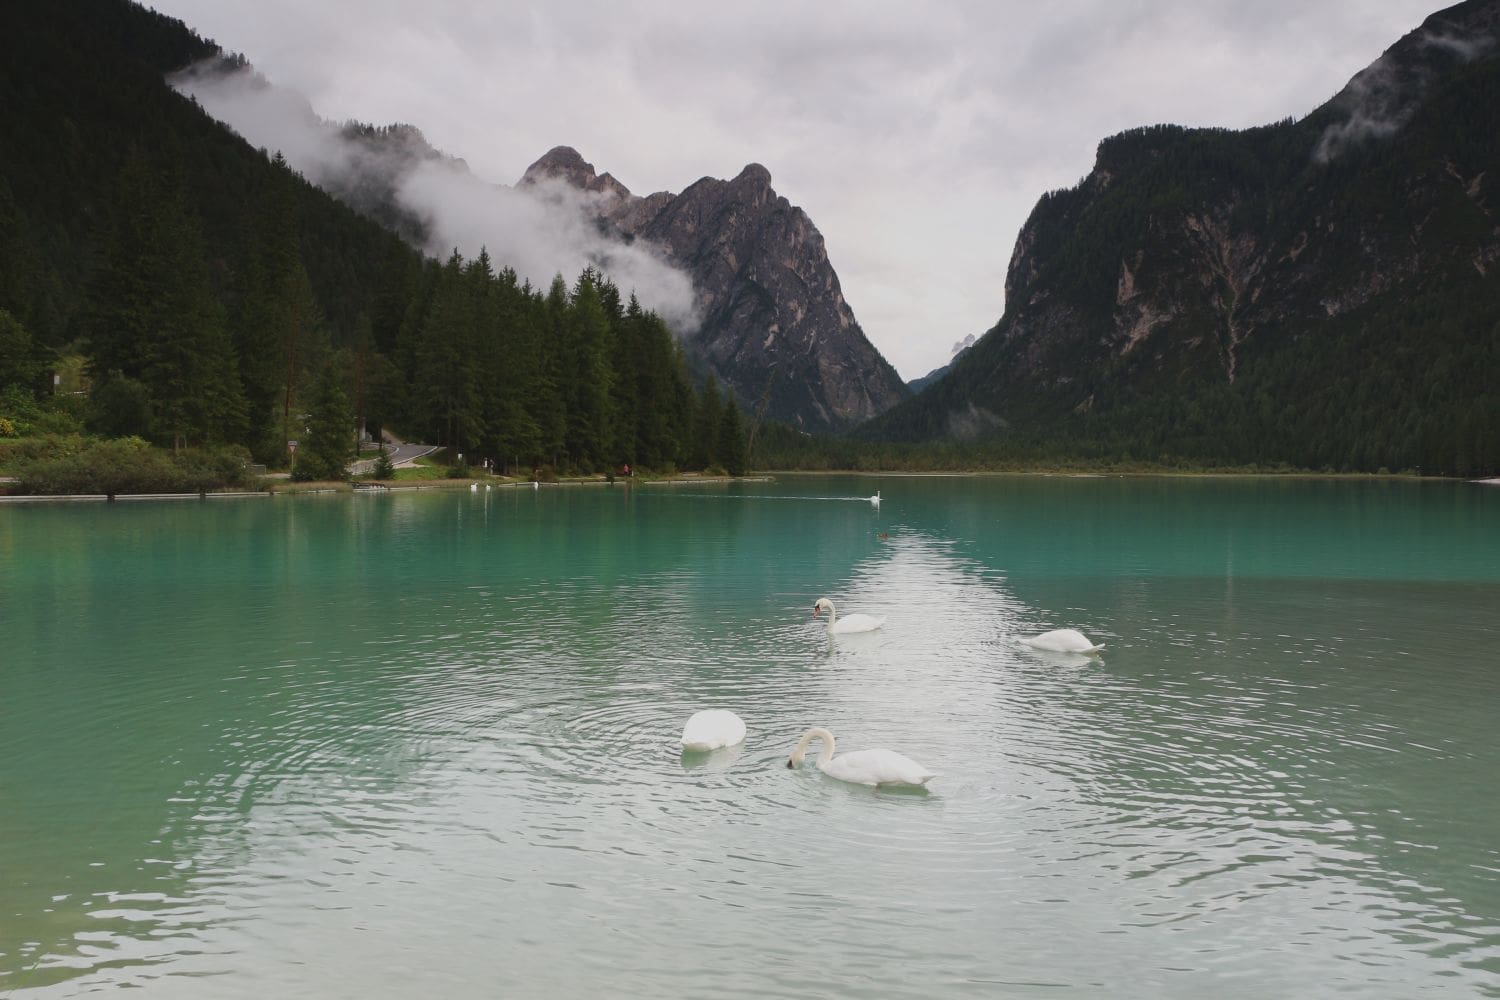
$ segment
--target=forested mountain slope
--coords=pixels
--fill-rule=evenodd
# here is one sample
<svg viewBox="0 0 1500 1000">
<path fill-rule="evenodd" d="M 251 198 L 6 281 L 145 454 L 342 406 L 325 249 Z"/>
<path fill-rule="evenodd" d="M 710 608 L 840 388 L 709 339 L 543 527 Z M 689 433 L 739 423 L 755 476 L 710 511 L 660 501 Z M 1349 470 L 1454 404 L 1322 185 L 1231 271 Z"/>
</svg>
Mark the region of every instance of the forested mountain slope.
<svg viewBox="0 0 1500 1000">
<path fill-rule="evenodd" d="M 1241 131 L 1154 126 L 1101 141 L 1094 167 L 1077 187 L 1044 195 L 1019 234 L 1008 270 L 1003 318 L 935 386 L 860 430 L 861 436 L 894 441 L 1003 439 L 1034 453 L 1360 470 L 1411 469 L 1456 475 L 1500 471 L 1500 77 L 1500 1 L 1472 0 L 1433 15 L 1307 118 Z"/>
<path fill-rule="evenodd" d="M 478 460 L 596 470 L 625 462 L 653 467 L 743 464 L 744 424 L 711 381 L 696 390 L 666 325 L 593 270 L 535 288 L 484 257 L 428 260 L 390 231 L 305 181 L 278 158 L 257 150 L 168 85 L 165 75 L 219 51 L 180 23 L 123 0 L 18 0 L 0 5 L 0 407 L 30 414 L 41 401 L 70 404 L 52 422 L 78 421 L 100 434 L 140 436 L 164 445 L 240 446 L 268 464 L 285 464 L 288 440 L 303 437 L 311 413 L 350 410 L 335 423 L 389 424 Z M 50 373 L 62 353 L 82 356 L 91 391 L 70 401 L 52 398 Z M 369 142 L 416 141 L 397 129 L 363 135 Z"/>
</svg>

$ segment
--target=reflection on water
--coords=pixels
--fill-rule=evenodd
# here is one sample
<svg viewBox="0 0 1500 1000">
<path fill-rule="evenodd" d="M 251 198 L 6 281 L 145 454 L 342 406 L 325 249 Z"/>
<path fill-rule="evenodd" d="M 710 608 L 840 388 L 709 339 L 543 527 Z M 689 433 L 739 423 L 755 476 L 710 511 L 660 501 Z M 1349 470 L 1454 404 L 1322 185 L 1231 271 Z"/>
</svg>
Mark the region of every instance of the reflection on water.
<svg viewBox="0 0 1500 1000">
<path fill-rule="evenodd" d="M 820 480 L 686 494 L 664 488 L 529 491 L 0 511 L 0 613 L 11 642 L 0 736 L 0 992 L 53 997 L 130 984 L 164 996 L 543 995 L 914 996 L 1500 995 L 1500 849 L 1497 845 L 1494 649 L 1500 600 L 1500 503 L 1454 485 L 1093 480 Z M 872 790 L 783 765 L 797 738 L 813 724 L 832 729 L 842 751 L 888 746 L 940 772 L 924 796 Z M 682 754 L 676 738 L 691 713 L 729 707 L 747 722 L 746 743 L 714 754 Z M 1065 657 L 1020 646 L 1020 636 L 1074 626 L 1107 647 L 1100 657 Z M 832 637 L 808 609 L 825 594 L 842 609 L 886 618 L 875 633 Z M 882 489 L 883 506 L 811 499 Z"/>
</svg>

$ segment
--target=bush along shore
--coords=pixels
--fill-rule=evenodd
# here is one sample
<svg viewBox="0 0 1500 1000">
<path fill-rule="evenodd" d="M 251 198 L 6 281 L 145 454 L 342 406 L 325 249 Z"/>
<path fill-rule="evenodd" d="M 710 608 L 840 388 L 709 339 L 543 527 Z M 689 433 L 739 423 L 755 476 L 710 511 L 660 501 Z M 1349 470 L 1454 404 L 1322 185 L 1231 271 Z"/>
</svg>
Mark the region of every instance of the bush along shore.
<svg viewBox="0 0 1500 1000">
<path fill-rule="evenodd" d="M 557 486 L 622 483 L 642 484 L 726 481 L 736 478 L 717 466 L 701 473 L 639 470 L 633 475 L 560 473 L 549 465 L 527 477 L 496 476 L 466 466 L 431 464 L 381 470 L 385 475 L 314 479 L 296 475 L 263 475 L 264 469 L 251 463 L 245 449 L 233 446 L 207 449 L 185 448 L 174 452 L 158 448 L 139 438 L 95 439 L 71 435 L 0 440 L 0 498 L 13 500 L 54 498 L 179 497 L 258 494 L 263 495 L 344 492 L 359 490 L 531 487 L 533 475 L 539 485 Z"/>
</svg>

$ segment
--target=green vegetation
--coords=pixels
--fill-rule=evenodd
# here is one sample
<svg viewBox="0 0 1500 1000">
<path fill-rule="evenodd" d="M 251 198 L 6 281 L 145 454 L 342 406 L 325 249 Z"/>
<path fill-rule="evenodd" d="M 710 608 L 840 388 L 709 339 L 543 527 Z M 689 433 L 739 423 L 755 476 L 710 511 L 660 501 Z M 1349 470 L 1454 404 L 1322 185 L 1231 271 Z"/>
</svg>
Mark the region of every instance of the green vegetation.
<svg viewBox="0 0 1500 1000">
<path fill-rule="evenodd" d="M 248 485 L 244 450 L 224 448 L 210 450 L 182 449 L 173 455 L 153 447 L 137 437 L 83 442 L 63 452 L 32 459 L 18 468 L 19 492 L 33 494 L 115 494 L 203 492 Z"/>
<path fill-rule="evenodd" d="M 179 457 L 193 449 L 237 449 L 253 460 L 313 480 L 346 478 L 357 428 L 391 426 L 465 456 L 466 466 L 590 473 L 621 467 L 668 468 L 742 463 L 744 425 L 711 386 L 696 392 L 679 348 L 662 321 L 593 270 L 536 290 L 487 258 L 429 261 L 385 229 L 307 184 L 277 155 L 253 149 L 166 85 L 163 74 L 219 51 L 176 21 L 119 0 L 80 0 L 66 4 L 20 3 L 0 7 L 0 269 L 0 438 L 87 434 L 149 442 Z M 140 466 L 138 479 L 176 486 L 167 465 L 147 471 L 138 444 L 100 452 Z M 48 489 L 98 465 L 67 453 L 73 472 L 39 471 L 22 488 Z M 54 395 L 52 375 L 66 368 L 81 391 Z"/>
<path fill-rule="evenodd" d="M 949 377 L 855 432 L 864 441 L 917 443 L 967 439 L 976 459 L 1003 456 L 1045 464 L 1144 463 L 1167 467 L 1278 467 L 1374 473 L 1384 469 L 1457 476 L 1500 475 L 1500 286 L 1489 178 L 1500 157 L 1500 60 L 1490 56 L 1465 63 L 1452 53 L 1421 44 L 1389 58 L 1422 62 L 1411 97 L 1424 99 L 1398 135 L 1347 141 L 1331 159 L 1319 155 L 1326 129 L 1349 113 L 1329 106 L 1304 119 L 1241 131 L 1155 126 L 1122 133 L 1100 143 L 1095 171 L 1077 187 L 1043 196 L 1025 227 L 1008 285 L 1007 310 L 994 330 L 959 359 Z M 1127 343 L 1140 301 L 1156 312 L 1148 337 Z"/>
<path fill-rule="evenodd" d="M 1396 143 L 1352 147 L 1327 164 L 1312 155 L 1328 114 L 1241 132 L 1156 125 L 1101 142 L 1098 182 L 1044 196 L 1029 221 L 1028 272 L 999 326 L 921 396 L 846 438 L 814 438 L 786 426 L 751 421 L 711 377 L 697 384 L 666 324 L 594 269 L 535 288 L 481 254 L 428 260 L 380 223 L 413 229 L 372 200 L 368 219 L 308 184 L 277 153 L 254 149 L 165 85 L 164 74 L 219 51 L 175 21 L 121 0 L 0 4 L 0 468 L 32 492 L 194 490 L 241 484 L 248 460 L 313 481 L 346 479 L 359 427 L 444 445 L 447 464 L 422 471 L 378 468 L 380 478 L 465 475 L 482 465 L 524 479 L 636 471 L 783 469 L 1299 469 L 1465 475 L 1500 474 L 1500 268 L 1485 253 L 1493 226 L 1468 188 L 1500 157 L 1500 61 L 1485 58 L 1435 78 L 1427 103 Z M 1153 262 L 1173 260 L 1189 217 L 1286 247 L 1311 225 L 1328 234 L 1296 261 L 1270 263 L 1284 307 L 1238 346 L 1234 379 L 1225 378 L 1227 283 L 1204 289 L 1133 354 L 1111 343 L 1123 260 L 1147 283 Z M 1330 319 L 1319 295 L 1356 277 L 1372 247 L 1398 263 L 1411 251 L 1447 263 L 1399 281 Z M 1065 303 L 1050 339 L 1026 336 L 1023 298 Z"/>
</svg>

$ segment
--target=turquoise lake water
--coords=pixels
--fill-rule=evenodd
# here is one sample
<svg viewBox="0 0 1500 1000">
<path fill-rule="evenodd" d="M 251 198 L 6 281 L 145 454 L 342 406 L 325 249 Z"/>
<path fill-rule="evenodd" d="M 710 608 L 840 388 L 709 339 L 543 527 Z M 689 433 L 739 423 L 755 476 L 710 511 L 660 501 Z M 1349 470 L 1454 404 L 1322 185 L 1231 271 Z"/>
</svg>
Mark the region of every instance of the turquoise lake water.
<svg viewBox="0 0 1500 1000">
<path fill-rule="evenodd" d="M 0 507 L 0 996 L 67 997 L 132 985 L 150 997 L 1361 997 L 1500 996 L 1500 488 L 1463 483 L 1283 479 L 788 477 L 738 485 L 587 487 Z M 785 758 L 808 726 L 831 728 L 842 751 L 888 746 L 939 772 L 924 794 L 846 785 Z M 750 728 L 741 748 L 683 757 L 675 743 L 687 716 L 701 707 L 732 708 Z M 1035 653 L 1017 639 L 1056 627 L 1075 627 L 1106 647 L 1098 659 Z M 818 597 L 886 621 L 869 635 L 830 637 L 810 609 Z"/>
</svg>

